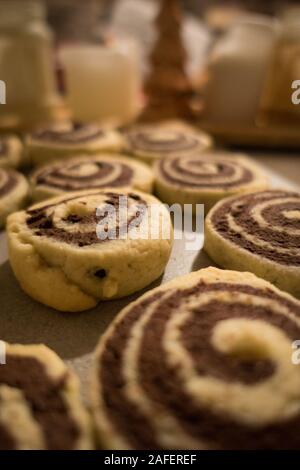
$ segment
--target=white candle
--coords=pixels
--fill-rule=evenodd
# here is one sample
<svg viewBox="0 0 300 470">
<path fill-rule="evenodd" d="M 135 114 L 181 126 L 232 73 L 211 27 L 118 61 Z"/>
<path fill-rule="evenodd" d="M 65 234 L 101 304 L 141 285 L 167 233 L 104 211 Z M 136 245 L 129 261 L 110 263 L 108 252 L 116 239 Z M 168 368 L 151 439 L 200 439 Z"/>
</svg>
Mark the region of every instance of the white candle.
<svg viewBox="0 0 300 470">
<path fill-rule="evenodd" d="M 116 49 L 97 45 L 74 45 L 65 46 L 61 52 L 61 58 L 65 73 L 68 100 L 74 120 L 83 121 L 113 122 L 119 124 L 124 123 L 134 116 L 138 107 L 138 97 L 140 81 L 136 60 L 131 55 Z"/>
</svg>

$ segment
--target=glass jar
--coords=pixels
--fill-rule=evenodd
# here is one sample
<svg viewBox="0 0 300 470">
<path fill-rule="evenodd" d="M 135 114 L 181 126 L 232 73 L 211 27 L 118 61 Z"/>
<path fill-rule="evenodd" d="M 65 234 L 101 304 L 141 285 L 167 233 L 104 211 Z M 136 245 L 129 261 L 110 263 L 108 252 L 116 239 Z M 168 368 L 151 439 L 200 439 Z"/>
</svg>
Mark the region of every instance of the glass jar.
<svg viewBox="0 0 300 470">
<path fill-rule="evenodd" d="M 292 120 L 297 120 L 299 125 L 300 113 L 300 106 L 293 103 L 292 96 L 294 91 L 293 86 L 294 81 L 300 80 L 300 7 L 292 7 L 283 14 L 282 23 L 278 40 L 275 46 L 270 68 L 267 79 L 265 83 L 264 92 L 262 103 L 262 122 L 272 122 L 286 125 Z"/>
<path fill-rule="evenodd" d="M 207 84 L 205 92 L 205 119 L 211 122 L 225 123 L 254 124 L 259 108 L 262 90 L 277 32 L 277 23 L 266 17 L 255 15 L 247 15 L 244 19 L 237 22 L 220 41 L 216 43 L 209 60 L 207 74 Z"/>
<path fill-rule="evenodd" d="M 58 104 L 58 99 L 56 91 L 55 72 L 53 62 L 52 35 L 45 21 L 45 9 L 43 3 L 37 0 L 2 0 L 0 4 L 0 77 L 6 84 L 6 105 L 0 106 L 0 127 L 26 127 L 47 121 L 53 116 L 54 109 Z"/>
<path fill-rule="evenodd" d="M 123 42 L 122 48 L 115 44 L 109 46 L 72 44 L 61 49 L 60 58 L 65 72 L 66 90 L 66 96 L 74 120 L 87 122 L 92 121 L 106 123 L 119 126 L 131 121 L 137 114 L 139 107 L 140 76 L 134 50 Z"/>
</svg>

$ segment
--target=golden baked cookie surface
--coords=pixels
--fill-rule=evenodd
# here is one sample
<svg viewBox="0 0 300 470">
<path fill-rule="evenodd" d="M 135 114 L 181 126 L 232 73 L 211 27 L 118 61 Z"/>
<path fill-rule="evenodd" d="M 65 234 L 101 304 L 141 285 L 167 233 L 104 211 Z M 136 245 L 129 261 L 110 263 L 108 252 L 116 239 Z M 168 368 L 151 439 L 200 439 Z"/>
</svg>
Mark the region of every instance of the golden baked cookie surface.
<svg viewBox="0 0 300 470">
<path fill-rule="evenodd" d="M 269 190 L 227 199 L 217 204 L 207 216 L 205 224 L 205 249 L 213 260 L 221 266 L 229 269 L 248 270 L 296 296 L 300 297 L 300 193 L 282 190 Z"/>
<path fill-rule="evenodd" d="M 173 155 L 166 159 L 158 161 L 155 165 L 155 187 L 158 197 L 163 201 L 171 205 L 177 203 L 182 205 L 187 204 L 204 204 L 206 214 L 220 199 L 233 195 L 247 193 L 258 190 L 267 188 L 268 184 L 267 179 L 260 168 L 249 159 L 242 155 L 237 155 L 227 152 L 213 152 L 205 151 L 183 156 L 177 155 Z"/>
<path fill-rule="evenodd" d="M 88 189 L 109 187 L 113 188 L 132 187 L 147 192 L 151 192 L 153 184 L 153 175 L 151 170 L 147 165 L 129 158 L 116 154 L 112 155 L 102 154 L 97 155 L 87 155 L 71 158 L 66 161 L 57 161 L 39 168 L 33 172 L 30 178 L 32 191 L 32 196 L 35 201 L 43 200 L 48 197 L 52 197 L 63 193 Z"/>
<path fill-rule="evenodd" d="M 0 449 L 5 450 L 45 450 L 62 450 L 91 449 L 93 446 L 90 420 L 80 401 L 79 384 L 77 379 L 58 357 L 55 353 L 43 345 L 35 345 L 29 346 L 5 344 L 6 363 L 0 365 Z"/>
<path fill-rule="evenodd" d="M 93 395 L 94 415 L 99 434 L 107 448 L 162 449 L 229 449 L 300 448 L 300 439 L 296 430 L 300 422 L 300 369 L 292 363 L 292 343 L 300 336 L 300 303 L 291 297 L 251 274 L 208 268 L 175 280 L 150 292 L 129 306 L 120 314 L 100 341 L 95 358 Z"/>
<path fill-rule="evenodd" d="M 35 299 L 58 310 L 69 311 L 80 311 L 95 307 L 100 300 L 124 297 L 141 289 L 159 277 L 163 272 L 172 248 L 173 232 L 169 212 L 157 199 L 148 194 L 129 189 L 116 190 L 107 188 L 102 190 L 91 190 L 74 193 L 47 200 L 32 207 L 25 211 L 12 214 L 8 222 L 9 257 L 14 272 L 24 290 Z"/>
</svg>

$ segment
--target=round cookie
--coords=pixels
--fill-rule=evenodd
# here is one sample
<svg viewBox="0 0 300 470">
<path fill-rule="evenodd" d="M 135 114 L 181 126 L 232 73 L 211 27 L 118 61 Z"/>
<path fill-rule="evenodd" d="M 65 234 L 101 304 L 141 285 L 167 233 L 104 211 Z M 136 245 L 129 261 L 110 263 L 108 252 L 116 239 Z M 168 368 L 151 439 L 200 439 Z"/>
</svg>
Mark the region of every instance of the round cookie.
<svg viewBox="0 0 300 470">
<path fill-rule="evenodd" d="M 188 155 L 196 152 L 200 152 L 211 146 L 211 138 L 206 134 L 199 131 L 198 133 L 183 130 L 172 127 L 153 125 L 140 125 L 130 129 L 124 133 L 124 152 L 129 155 L 140 159 L 149 164 L 166 157 L 175 154 L 179 156 Z"/>
<path fill-rule="evenodd" d="M 28 136 L 26 142 L 27 154 L 30 161 L 35 166 L 52 161 L 59 158 L 66 158 L 81 154 L 91 154 L 108 151 L 109 152 L 117 152 L 121 149 L 122 143 L 122 138 L 116 131 L 110 130 L 105 130 L 94 124 L 73 124 L 73 125 L 45 128 Z"/>
<path fill-rule="evenodd" d="M 244 271 L 250 271 L 294 295 L 300 298 L 300 194 L 283 190 L 269 190 L 227 199 L 217 204 L 207 216 L 205 226 L 205 243 L 204 248 L 209 255 L 217 264 L 226 268 Z"/>
<path fill-rule="evenodd" d="M 7 135 L 9 136 L 0 136 L 0 168 L 17 168 L 20 166 L 22 158 L 23 146 L 19 138 L 13 136 Z"/>
<path fill-rule="evenodd" d="M 300 449 L 300 436 L 297 431 L 300 425 L 300 368 L 292 363 L 292 342 L 300 338 L 300 302 L 251 274 L 208 268 L 177 279 L 149 292 L 127 307 L 119 314 L 100 341 L 96 354 L 92 388 L 93 414 L 102 447 L 110 449 L 219 449 Z"/>
<path fill-rule="evenodd" d="M 172 226 L 168 210 L 153 196 L 130 189 L 123 189 L 119 191 L 111 189 L 77 192 L 51 199 L 9 217 L 7 227 L 10 262 L 16 277 L 24 291 L 40 302 L 61 311 L 82 311 L 96 306 L 99 301 L 127 296 L 143 288 L 161 276 L 169 258 L 173 239 Z"/>
<path fill-rule="evenodd" d="M 250 192 L 267 188 L 268 184 L 267 179 L 260 169 L 246 157 L 242 155 L 236 155 L 225 152 L 202 152 L 204 153 L 181 157 L 175 156 L 157 162 L 155 166 L 155 187 L 156 193 L 161 200 L 170 205 L 177 203 L 182 205 L 187 204 L 192 204 L 194 213 L 196 204 L 204 204 L 205 214 L 221 199 L 232 195 Z"/>
<path fill-rule="evenodd" d="M 66 161 L 58 161 L 51 164 L 40 167 L 31 175 L 30 180 L 33 200 L 38 201 L 67 192 L 76 191 L 86 189 L 109 187 L 119 188 L 129 186 L 147 192 L 151 192 L 153 184 L 153 173 L 149 167 L 135 160 L 117 155 L 87 155 L 79 157 L 75 157 Z"/>
<path fill-rule="evenodd" d="M 0 364 L 0 450 L 61 450 L 92 449 L 92 445 L 90 420 L 80 401 L 79 384 L 77 378 L 65 365 L 54 352 L 43 345 L 11 345 L 4 343 L 6 351 L 6 364 Z"/>
<path fill-rule="evenodd" d="M 5 224 L 6 219 L 9 214 L 16 211 L 20 209 L 25 205 L 28 195 L 28 184 L 26 178 L 22 174 L 10 169 L 0 169 L 0 228 L 2 228 Z"/>
</svg>

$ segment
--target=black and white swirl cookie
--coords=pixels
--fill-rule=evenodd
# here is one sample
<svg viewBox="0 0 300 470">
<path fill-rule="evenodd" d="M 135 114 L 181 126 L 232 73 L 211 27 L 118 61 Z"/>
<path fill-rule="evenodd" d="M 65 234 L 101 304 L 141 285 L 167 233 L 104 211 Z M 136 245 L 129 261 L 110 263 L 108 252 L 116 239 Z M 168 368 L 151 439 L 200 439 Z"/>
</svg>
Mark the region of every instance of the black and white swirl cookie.
<svg viewBox="0 0 300 470">
<path fill-rule="evenodd" d="M 27 200 L 29 187 L 26 178 L 20 173 L 14 170 L 8 169 L 4 169 L 0 168 L 0 228 L 2 228 L 5 224 L 6 219 L 8 215 L 22 208 L 25 204 Z"/>
<path fill-rule="evenodd" d="M 212 259 L 218 264 L 226 268 L 252 272 L 300 298 L 300 194 L 283 190 L 269 190 L 227 199 L 216 205 L 209 214 L 206 220 L 205 239 L 205 249 Z"/>
<path fill-rule="evenodd" d="M 0 136 L 0 168 L 17 168 L 21 165 L 23 150 L 23 146 L 19 138 L 11 135 L 5 136 Z"/>
<path fill-rule="evenodd" d="M 35 345 L 29 346 L 5 344 L 6 354 L 6 364 L 0 364 L 0 450 L 62 450 L 89 449 L 93 448 L 91 427 L 88 416 L 80 401 L 79 384 L 77 378 L 65 365 L 54 352 L 43 345 Z"/>
<path fill-rule="evenodd" d="M 183 130 L 172 127 L 152 125 L 140 125 L 130 129 L 124 134 L 125 140 L 125 146 L 124 150 L 126 154 L 140 159 L 151 164 L 156 161 L 174 154 L 180 156 L 200 152 L 210 147 L 212 142 L 210 136 L 199 131 L 199 133 Z"/>
<path fill-rule="evenodd" d="M 60 158 L 65 158 L 76 155 L 83 154 L 93 154 L 106 151 L 111 152 L 118 152 L 122 145 L 122 140 L 120 135 L 115 131 L 102 129 L 96 124 L 71 124 L 63 125 L 42 129 L 28 136 L 26 143 L 27 154 L 31 163 L 36 166 Z"/>
<path fill-rule="evenodd" d="M 88 155 L 72 158 L 65 161 L 59 161 L 40 167 L 32 173 L 30 180 L 33 200 L 37 201 L 62 194 L 62 193 L 86 189 L 110 187 L 116 188 L 125 187 L 132 187 L 147 192 L 151 192 L 153 184 L 153 174 L 151 170 L 147 165 L 129 158 L 117 155 Z"/>
<path fill-rule="evenodd" d="M 238 194 L 264 189 L 268 186 L 267 180 L 261 169 L 256 166 L 251 160 L 244 156 L 225 152 L 204 152 L 196 154 L 182 157 L 175 155 L 156 163 L 155 168 L 155 184 L 156 192 L 159 198 L 170 205 L 177 203 L 182 205 L 187 204 L 204 204 L 206 213 L 217 202 L 221 199 L 228 196 Z"/>
<path fill-rule="evenodd" d="M 114 449 L 300 449 L 300 367 L 292 363 L 293 342 L 300 338 L 300 302 L 251 274 L 208 268 L 177 279 L 147 293 L 122 311 L 101 339 L 96 353 L 92 387 L 93 413 L 100 440 L 105 448 Z"/>
<path fill-rule="evenodd" d="M 13 214 L 9 217 L 7 226 L 10 262 L 15 275 L 25 292 L 42 303 L 61 311 L 82 311 L 96 306 L 99 301 L 126 296 L 143 288 L 159 277 L 163 272 L 171 251 L 173 235 L 169 211 L 153 196 L 130 189 L 117 190 L 112 188 L 100 190 L 88 190 L 53 198 L 33 206 L 27 210 Z"/>
</svg>

